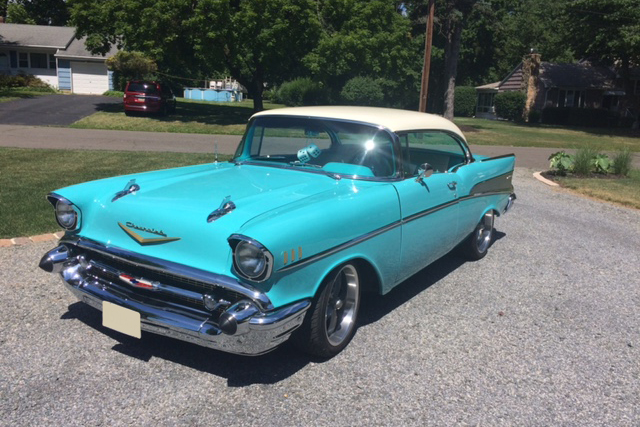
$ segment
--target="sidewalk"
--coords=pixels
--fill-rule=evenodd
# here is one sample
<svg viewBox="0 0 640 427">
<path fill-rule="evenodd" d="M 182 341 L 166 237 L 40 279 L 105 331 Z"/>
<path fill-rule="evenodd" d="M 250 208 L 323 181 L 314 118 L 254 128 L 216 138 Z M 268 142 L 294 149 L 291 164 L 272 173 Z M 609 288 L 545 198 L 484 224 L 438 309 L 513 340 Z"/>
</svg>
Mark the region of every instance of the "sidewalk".
<svg viewBox="0 0 640 427">
<path fill-rule="evenodd" d="M 91 130 L 64 128 L 9 125 L 0 125 L 0 147 L 44 148 L 98 150 L 144 151 L 181 152 L 192 153 L 214 153 L 214 145 L 218 144 L 218 153 L 223 154 L 233 154 L 241 138 L 236 135 L 214 135 L 124 131 L 108 130 Z M 516 166 L 538 170 L 545 170 L 549 168 L 548 157 L 559 149 L 547 148 L 471 145 L 472 153 L 489 156 L 494 156 L 512 153 L 516 154 Z M 633 161 L 634 167 L 640 168 L 640 154 L 636 153 Z M 576 151 L 568 149 L 567 152 L 571 153 Z"/>
</svg>

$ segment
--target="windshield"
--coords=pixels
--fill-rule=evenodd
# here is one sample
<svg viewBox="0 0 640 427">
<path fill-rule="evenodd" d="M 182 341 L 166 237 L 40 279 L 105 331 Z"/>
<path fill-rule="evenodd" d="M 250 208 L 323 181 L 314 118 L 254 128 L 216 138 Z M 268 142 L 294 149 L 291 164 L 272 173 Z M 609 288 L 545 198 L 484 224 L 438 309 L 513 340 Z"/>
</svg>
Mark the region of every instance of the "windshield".
<svg viewBox="0 0 640 427">
<path fill-rule="evenodd" d="M 139 92 L 147 94 L 155 94 L 158 92 L 155 84 L 152 83 L 130 82 L 127 91 L 132 92 Z"/>
<path fill-rule="evenodd" d="M 357 178 L 387 178 L 396 176 L 396 159 L 392 136 L 389 132 L 374 126 L 357 123 L 320 119 L 292 117 L 259 117 L 252 121 L 234 158 L 235 162 L 260 162 L 266 165 L 296 167 L 310 170 L 314 169 L 335 174 L 346 175 Z"/>
</svg>

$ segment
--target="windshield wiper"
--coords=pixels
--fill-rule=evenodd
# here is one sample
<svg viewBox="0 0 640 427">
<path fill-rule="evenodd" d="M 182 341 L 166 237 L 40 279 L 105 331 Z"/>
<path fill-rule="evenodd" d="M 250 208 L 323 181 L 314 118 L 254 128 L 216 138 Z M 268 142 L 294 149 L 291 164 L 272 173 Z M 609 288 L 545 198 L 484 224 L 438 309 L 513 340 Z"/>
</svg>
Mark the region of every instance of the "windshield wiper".
<svg viewBox="0 0 640 427">
<path fill-rule="evenodd" d="M 329 172 L 323 169 L 323 166 L 318 165 L 309 163 L 302 163 L 298 161 L 294 161 L 289 163 L 290 166 L 296 166 L 294 167 L 303 166 L 310 167 L 320 171 L 325 175 L 330 177 L 333 179 L 338 180 L 342 179 L 340 175 L 332 172 Z"/>
<path fill-rule="evenodd" d="M 291 166 L 295 166 L 312 167 L 322 169 L 323 166 L 318 165 L 309 163 L 303 163 L 299 161 L 293 161 L 288 163 Z"/>
</svg>

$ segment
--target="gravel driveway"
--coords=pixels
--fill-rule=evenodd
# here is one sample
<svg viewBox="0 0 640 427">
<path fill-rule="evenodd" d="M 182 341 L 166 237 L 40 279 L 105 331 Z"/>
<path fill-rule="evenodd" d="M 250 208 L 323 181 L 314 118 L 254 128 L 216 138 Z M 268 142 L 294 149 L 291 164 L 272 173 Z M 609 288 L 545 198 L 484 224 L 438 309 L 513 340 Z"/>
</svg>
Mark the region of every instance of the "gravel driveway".
<svg viewBox="0 0 640 427">
<path fill-rule="evenodd" d="M 9 425 L 242 425 L 482 425 L 640 425 L 640 213 L 553 190 L 532 179 L 530 170 L 516 169 L 515 184 L 518 197 L 514 211 L 496 222 L 498 238 L 485 260 L 466 264 L 451 255 L 416 275 L 385 297 L 369 297 L 363 301 L 364 318 L 355 338 L 343 353 L 326 362 L 311 360 L 286 347 L 258 359 L 229 355 L 145 333 L 141 342 L 102 328 L 100 313 L 74 300 L 55 277 L 39 270 L 36 263 L 52 243 L 0 248 L 0 424 Z"/>
</svg>

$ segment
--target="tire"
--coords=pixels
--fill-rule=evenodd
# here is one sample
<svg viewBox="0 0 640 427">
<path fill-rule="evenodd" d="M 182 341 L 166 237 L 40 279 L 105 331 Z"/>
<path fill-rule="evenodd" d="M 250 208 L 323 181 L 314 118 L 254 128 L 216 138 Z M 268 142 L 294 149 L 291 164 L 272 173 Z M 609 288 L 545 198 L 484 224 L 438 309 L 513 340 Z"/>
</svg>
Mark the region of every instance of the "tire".
<svg viewBox="0 0 640 427">
<path fill-rule="evenodd" d="M 126 116 L 132 116 L 133 114 L 131 111 L 127 110 L 124 111 Z"/>
<path fill-rule="evenodd" d="M 307 315 L 303 324 L 296 333 L 295 341 L 302 350 L 310 354 L 324 358 L 329 358 L 334 356 L 344 349 L 351 340 L 355 334 L 357 318 L 360 302 L 361 289 L 358 272 L 355 266 L 350 263 L 346 263 L 336 269 L 326 278 Z"/>
<path fill-rule="evenodd" d="M 494 228 L 493 228 L 495 216 L 493 211 L 485 213 L 473 232 L 464 240 L 460 247 L 462 254 L 468 259 L 473 261 L 481 259 L 486 255 L 492 243 L 494 234 Z"/>
</svg>

